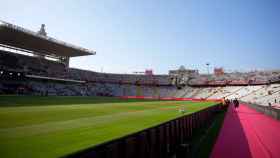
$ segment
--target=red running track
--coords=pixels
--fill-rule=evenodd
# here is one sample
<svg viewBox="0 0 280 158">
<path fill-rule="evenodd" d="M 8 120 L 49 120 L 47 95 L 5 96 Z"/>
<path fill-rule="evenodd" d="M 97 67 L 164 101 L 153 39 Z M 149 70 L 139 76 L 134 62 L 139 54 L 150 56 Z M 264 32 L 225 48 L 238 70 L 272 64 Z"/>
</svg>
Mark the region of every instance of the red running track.
<svg viewBox="0 0 280 158">
<path fill-rule="evenodd" d="M 224 123 L 222 127 L 216 143 L 211 154 L 211 158 L 280 158 L 280 122 L 270 117 L 258 112 L 251 108 L 243 104 L 242 103 L 236 111 L 233 106 L 230 106 L 225 117 Z"/>
</svg>

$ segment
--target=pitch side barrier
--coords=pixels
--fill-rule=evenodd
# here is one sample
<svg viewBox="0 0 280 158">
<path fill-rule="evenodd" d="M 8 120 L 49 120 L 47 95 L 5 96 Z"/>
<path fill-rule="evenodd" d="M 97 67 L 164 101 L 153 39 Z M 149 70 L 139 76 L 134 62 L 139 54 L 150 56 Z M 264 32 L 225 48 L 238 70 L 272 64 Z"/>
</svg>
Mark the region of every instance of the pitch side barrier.
<svg viewBox="0 0 280 158">
<path fill-rule="evenodd" d="M 200 102 L 202 101 L 217 102 L 222 102 L 222 100 L 220 99 L 210 99 L 194 98 L 184 98 L 168 97 L 156 97 L 140 96 L 121 96 L 118 98 L 125 99 L 144 99 L 159 100 L 163 100 L 178 101 L 196 101 Z"/>
<path fill-rule="evenodd" d="M 73 153 L 69 155 L 64 156 L 63 158 L 107 158 L 170 158 L 176 156 L 176 158 L 190 157 L 194 151 L 193 146 L 190 142 L 191 139 L 196 130 L 205 127 L 209 127 L 213 120 L 215 116 L 222 108 L 227 108 L 218 104 L 213 106 L 212 106 L 194 113 L 186 115 L 180 117 L 160 124 L 123 137 L 119 138 L 94 146 L 90 148 Z"/>
</svg>

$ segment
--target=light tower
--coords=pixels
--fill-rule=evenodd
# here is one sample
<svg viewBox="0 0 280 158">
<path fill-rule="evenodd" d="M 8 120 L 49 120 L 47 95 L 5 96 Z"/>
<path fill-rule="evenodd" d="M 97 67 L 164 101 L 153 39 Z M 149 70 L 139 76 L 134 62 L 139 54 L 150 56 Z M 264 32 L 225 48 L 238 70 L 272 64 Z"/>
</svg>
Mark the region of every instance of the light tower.
<svg viewBox="0 0 280 158">
<path fill-rule="evenodd" d="M 208 75 L 211 74 L 209 72 L 209 68 L 210 64 L 209 62 L 206 63 Z"/>
</svg>

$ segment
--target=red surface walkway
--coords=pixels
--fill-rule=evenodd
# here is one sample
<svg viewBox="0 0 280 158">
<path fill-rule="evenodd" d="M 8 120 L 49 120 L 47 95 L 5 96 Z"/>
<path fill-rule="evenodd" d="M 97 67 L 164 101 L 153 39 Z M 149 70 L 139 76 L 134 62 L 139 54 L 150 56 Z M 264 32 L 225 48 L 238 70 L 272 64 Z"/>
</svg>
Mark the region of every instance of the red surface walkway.
<svg viewBox="0 0 280 158">
<path fill-rule="evenodd" d="M 226 115 L 223 126 L 218 137 L 217 141 L 211 154 L 211 158 L 280 158 L 280 122 L 270 117 L 258 112 L 251 108 L 245 105 L 241 104 L 236 111 L 231 105 L 229 108 Z"/>
</svg>

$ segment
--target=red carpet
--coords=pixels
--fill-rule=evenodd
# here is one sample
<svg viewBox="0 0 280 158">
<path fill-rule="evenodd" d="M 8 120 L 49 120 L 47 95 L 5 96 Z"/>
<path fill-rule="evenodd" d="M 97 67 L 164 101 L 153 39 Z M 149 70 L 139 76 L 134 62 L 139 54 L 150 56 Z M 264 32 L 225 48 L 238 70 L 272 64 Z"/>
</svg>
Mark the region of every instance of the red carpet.
<svg viewBox="0 0 280 158">
<path fill-rule="evenodd" d="M 239 109 L 235 110 L 231 105 L 229 108 L 226 115 L 223 126 L 218 137 L 217 141 L 211 154 L 211 158 L 280 158 L 280 122 L 270 117 L 256 111 L 252 109 L 245 105 L 240 105 Z"/>
</svg>

